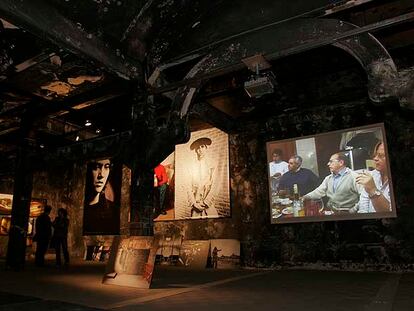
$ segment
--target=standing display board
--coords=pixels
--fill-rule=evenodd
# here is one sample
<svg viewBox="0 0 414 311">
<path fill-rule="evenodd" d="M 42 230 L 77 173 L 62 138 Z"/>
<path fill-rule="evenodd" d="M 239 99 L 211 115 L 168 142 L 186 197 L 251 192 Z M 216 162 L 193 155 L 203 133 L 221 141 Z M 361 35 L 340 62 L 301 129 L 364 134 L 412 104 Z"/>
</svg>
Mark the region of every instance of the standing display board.
<svg viewBox="0 0 414 311">
<path fill-rule="evenodd" d="M 154 237 L 144 236 L 118 236 L 115 237 L 111 248 L 110 255 L 103 280 L 104 284 L 127 286 L 146 289 L 150 287 L 152 279 L 156 254 L 158 243 Z"/>
</svg>

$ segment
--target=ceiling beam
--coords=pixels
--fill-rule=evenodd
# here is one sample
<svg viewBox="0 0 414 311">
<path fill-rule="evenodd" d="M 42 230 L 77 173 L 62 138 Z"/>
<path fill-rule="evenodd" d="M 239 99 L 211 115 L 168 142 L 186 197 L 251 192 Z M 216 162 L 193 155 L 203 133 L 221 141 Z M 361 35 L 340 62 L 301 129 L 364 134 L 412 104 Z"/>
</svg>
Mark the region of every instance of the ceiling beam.
<svg viewBox="0 0 414 311">
<path fill-rule="evenodd" d="M 31 67 L 40 63 L 51 58 L 52 56 L 57 55 L 53 52 L 49 52 L 51 53 L 42 53 L 24 61 L 22 63 L 15 65 L 15 72 L 18 73 L 28 69 Z"/>
<path fill-rule="evenodd" d="M 35 152 L 31 155 L 33 162 L 39 169 L 45 165 L 55 165 L 75 161 L 84 161 L 96 158 L 117 156 L 119 154 L 119 150 L 125 145 L 129 145 L 131 138 L 131 131 L 127 131 L 103 137 L 98 137 L 69 145 L 53 149 L 47 149 Z"/>
<path fill-rule="evenodd" d="M 196 102 L 191 108 L 190 115 L 195 116 L 204 121 L 218 128 L 227 133 L 230 133 L 236 129 L 236 124 L 235 120 L 225 113 L 209 104 L 205 102 Z"/>
<path fill-rule="evenodd" d="M 18 115 L 22 112 L 30 108 L 36 108 L 35 112 L 37 116 L 42 116 L 46 115 L 52 117 L 58 116 L 64 114 L 89 107 L 93 105 L 98 104 L 117 98 L 126 94 L 127 90 L 123 84 L 116 83 L 112 82 L 111 87 L 111 94 L 105 94 L 109 89 L 108 84 L 104 84 L 84 94 L 80 94 L 61 101 L 49 101 L 40 96 L 28 92 L 3 81 L 3 87 L 7 86 L 7 87 L 22 96 L 31 97 L 31 101 L 27 103 L 11 109 L 3 111 L 0 110 L 0 117 L 4 117 Z"/>
<path fill-rule="evenodd" d="M 405 14 L 378 22 L 361 27 L 356 28 L 332 35 L 329 35 L 300 44 L 270 53 L 264 55 L 267 60 L 271 61 L 292 55 L 298 54 L 307 51 L 321 47 L 337 43 L 348 38 L 376 31 L 400 24 L 409 22 L 414 20 L 414 12 Z M 207 72 L 196 75 L 196 76 L 184 79 L 178 82 L 172 83 L 161 87 L 150 89 L 151 93 L 158 94 L 175 90 L 181 87 L 197 85 L 201 82 L 237 71 L 244 69 L 246 66 L 240 59 L 239 62 L 231 64 L 227 64 Z M 167 64 L 160 67 L 169 68 L 168 64 Z"/>
<path fill-rule="evenodd" d="M 331 3 L 325 6 L 320 7 L 313 10 L 289 17 L 281 20 L 277 20 L 273 22 L 240 32 L 213 42 L 211 42 L 204 46 L 195 49 L 179 56 L 173 58 L 166 62 L 167 64 L 177 62 L 179 62 L 187 57 L 199 56 L 204 55 L 213 48 L 226 42 L 229 42 L 253 33 L 258 32 L 289 22 L 299 19 L 308 18 L 315 18 L 324 17 L 339 13 L 346 10 L 357 7 L 357 6 L 371 2 L 375 0 L 337 0 L 336 3 Z"/>
<path fill-rule="evenodd" d="M 64 115 L 70 112 L 72 112 L 76 110 L 80 110 L 88 108 L 98 104 L 103 103 L 108 101 L 119 97 L 125 95 L 125 92 L 115 92 L 117 93 L 106 94 L 102 96 L 81 102 L 70 107 L 70 109 L 64 109 L 57 112 L 48 116 L 53 117 L 55 117 Z"/>
<path fill-rule="evenodd" d="M 20 127 L 16 126 L 14 127 L 10 127 L 6 129 L 2 130 L 0 130 L 0 136 L 2 136 L 10 133 L 15 132 L 18 130 L 19 130 Z M 3 147 L 2 150 L 3 152 Z"/>
<path fill-rule="evenodd" d="M 75 23 L 65 18 L 56 10 L 42 1 L 24 0 L 0 0 L 0 14 L 11 22 L 41 38 L 48 40 L 75 53 L 80 54 L 97 61 L 107 67 L 110 71 L 127 80 L 134 79 L 143 78 L 141 64 L 134 60 L 124 59 L 113 50 L 106 46 L 108 45 L 99 39 L 94 35 L 78 28 Z"/>
</svg>

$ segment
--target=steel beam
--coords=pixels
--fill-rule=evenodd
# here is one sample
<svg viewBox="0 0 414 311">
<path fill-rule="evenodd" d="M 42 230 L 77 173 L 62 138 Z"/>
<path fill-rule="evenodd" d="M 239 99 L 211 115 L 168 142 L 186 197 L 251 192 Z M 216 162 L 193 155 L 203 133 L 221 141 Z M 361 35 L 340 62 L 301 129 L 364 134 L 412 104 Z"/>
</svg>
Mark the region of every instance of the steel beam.
<svg viewBox="0 0 414 311">
<path fill-rule="evenodd" d="M 276 27 L 274 38 L 275 42 L 279 42 L 282 46 L 278 49 L 274 47 L 276 51 L 269 51 L 263 54 L 267 60 L 274 60 L 291 55 L 297 54 L 320 47 L 337 43 L 356 36 L 366 34 L 369 32 L 374 32 L 389 27 L 414 20 L 414 11 L 400 16 L 365 26 L 346 30 L 332 35 L 321 30 L 322 31 L 319 37 L 308 40 L 305 38 L 295 38 L 295 36 L 288 42 L 281 42 L 276 34 L 280 32 Z M 187 87 L 217 77 L 241 70 L 246 68 L 240 57 L 237 59 L 232 57 L 227 63 L 219 62 L 217 67 L 213 68 L 209 68 L 210 70 L 198 73 L 181 81 L 157 88 L 152 88 L 151 93 L 158 94 L 171 91 L 181 87 Z M 224 49 L 230 45 L 230 43 L 222 47 L 217 48 L 222 54 Z M 286 31 L 288 24 L 280 28 L 280 30 Z M 293 23 L 293 25 L 304 24 L 305 19 L 298 23 Z M 162 68 L 169 68 L 168 63 L 159 67 Z M 235 41 L 236 44 L 245 40 L 238 38 L 240 41 Z M 287 43 L 295 43 L 290 46 L 286 47 Z M 313 24 L 309 24 L 309 28 L 312 28 Z M 350 24 L 343 22 L 344 25 L 350 25 Z M 289 29 L 293 28 L 291 23 Z M 298 42 L 291 42 L 296 39 Z M 313 20 L 309 18 L 309 23 Z M 256 34 L 251 34 L 251 38 Z M 301 40 L 306 42 L 300 43 Z M 250 56 L 245 54 L 245 57 Z M 322 22 L 326 20 L 321 19 Z M 270 43 L 268 49 L 270 50 Z M 176 62 L 179 63 L 178 59 Z"/>
<path fill-rule="evenodd" d="M 205 102 L 196 102 L 192 107 L 190 114 L 195 116 L 208 123 L 218 128 L 227 133 L 234 131 L 236 128 L 236 123 L 234 119 L 230 117 L 225 113 L 209 104 Z"/>
<path fill-rule="evenodd" d="M 72 52 L 86 56 L 97 61 L 119 76 L 125 79 L 132 79 L 143 78 L 141 64 L 135 61 L 123 59 L 119 56 L 103 42 L 93 35 L 88 33 L 83 30 L 78 28 L 75 23 L 65 18 L 56 10 L 42 1 L 24 0 L 0 0 L 0 14 L 14 24 L 28 31 L 41 38 L 51 41 L 60 46 L 64 47 Z"/>
</svg>

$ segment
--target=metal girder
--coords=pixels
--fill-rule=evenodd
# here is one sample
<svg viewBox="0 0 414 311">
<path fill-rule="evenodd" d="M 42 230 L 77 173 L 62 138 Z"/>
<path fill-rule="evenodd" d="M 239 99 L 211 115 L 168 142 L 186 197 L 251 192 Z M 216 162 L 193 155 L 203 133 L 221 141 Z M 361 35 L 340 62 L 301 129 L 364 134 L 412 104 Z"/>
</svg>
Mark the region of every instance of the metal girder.
<svg viewBox="0 0 414 311">
<path fill-rule="evenodd" d="M 51 53 L 42 53 L 24 61 L 22 63 L 15 65 L 15 69 L 14 72 L 17 73 L 22 72 L 44 61 L 49 59 L 53 56 L 57 54 L 53 52 L 49 52 Z"/>
<path fill-rule="evenodd" d="M 333 45 L 344 50 L 354 57 L 367 72 L 368 80 L 368 92 L 370 99 L 374 102 L 381 102 L 387 99 L 396 97 L 393 81 L 398 75 L 394 62 L 384 47 L 367 31 L 372 31 L 409 21 L 414 20 L 414 11 L 401 16 L 363 27 L 359 27 L 339 20 L 323 19 L 301 19 L 290 22 L 271 29 L 266 29 L 259 33 L 253 33 L 234 41 L 218 47 L 194 66 L 182 81 L 154 89 L 153 93 L 161 93 L 170 91 L 178 88 L 174 103 L 175 110 L 180 111 L 181 118 L 187 114 L 191 103 L 200 86 L 209 79 L 240 70 L 245 67 L 241 60 L 252 55 L 261 54 L 265 56 L 267 60 L 275 60 L 289 55 L 298 54 L 309 50 L 328 45 Z"/>
<path fill-rule="evenodd" d="M 151 144 L 145 148 L 145 152 L 137 153 L 136 150 L 141 147 L 140 142 L 140 137 L 133 137 L 132 131 L 126 131 L 103 137 L 99 137 L 51 150 L 38 151 L 30 156 L 33 164 L 36 168 L 40 168 L 46 165 L 57 165 L 70 162 L 83 161 L 105 157 L 115 157 L 124 164 L 132 168 L 137 160 L 142 160 L 145 165 L 154 167 L 158 164 L 173 151 L 175 144 L 186 142 L 190 136 L 186 131 L 185 124 L 177 124 L 176 126 L 163 128 L 162 130 L 151 135 Z"/>
<path fill-rule="evenodd" d="M 128 144 L 130 142 L 132 135 L 131 130 L 108 136 L 96 138 L 80 142 L 67 146 L 58 148 L 54 150 L 47 150 L 31 155 L 38 160 L 32 162 L 41 167 L 46 163 L 53 164 L 59 164 L 84 160 L 88 160 L 101 157 L 110 157 L 117 156 L 122 145 Z"/>
<path fill-rule="evenodd" d="M 190 73 L 181 81 L 153 89 L 153 93 L 158 94 L 174 90 L 180 87 L 193 85 L 209 79 L 246 68 L 241 59 L 258 53 L 264 55 L 267 60 L 274 60 L 291 55 L 298 54 L 309 50 L 328 45 L 335 45 L 342 48 L 347 44 L 346 40 L 355 42 L 365 49 L 363 43 L 372 45 L 368 48 L 376 48 L 373 52 L 365 50 L 365 55 L 352 55 L 360 58 L 357 60 L 364 65 L 371 59 L 375 57 L 391 59 L 388 53 L 374 37 L 366 33 L 377 31 L 383 28 L 414 20 L 414 11 L 400 16 L 362 27 L 359 27 L 343 21 L 326 19 L 300 19 L 270 29 L 266 29 L 259 33 L 252 33 L 222 45 L 218 47 L 196 65 L 198 71 Z M 170 67 L 166 64 L 159 68 Z M 360 43 L 361 38 L 365 41 Z"/>
<path fill-rule="evenodd" d="M 181 62 L 187 58 L 191 58 L 203 55 L 212 50 L 214 47 L 219 46 L 227 42 L 231 42 L 237 39 L 253 33 L 257 32 L 296 20 L 302 18 L 313 18 L 324 17 L 344 11 L 355 7 L 364 4 L 374 1 L 375 0 L 343 0 L 332 3 L 322 7 L 317 8 L 307 12 L 270 23 L 253 28 L 221 39 L 214 42 L 211 42 L 204 46 L 199 47 L 186 53 L 174 58 L 164 63 L 168 65 L 162 65 L 161 67 L 165 66 L 168 67 L 172 64 Z"/>
<path fill-rule="evenodd" d="M 135 61 L 129 60 L 124 60 L 119 54 L 119 56 L 104 43 L 92 34 L 89 34 L 83 30 L 78 28 L 75 23 L 67 19 L 61 15 L 52 7 L 42 1 L 24 0 L 0 0 L 0 14 L 6 18 L 11 22 L 23 28 L 37 36 L 51 41 L 75 53 L 81 54 L 97 61 L 105 66 L 112 72 L 125 79 L 132 79 L 143 78 L 141 64 Z"/>
<path fill-rule="evenodd" d="M 225 113 L 205 102 L 196 102 L 192 107 L 190 114 L 196 116 L 202 120 L 218 128 L 227 133 L 234 131 L 236 128 L 236 122 L 230 117 Z"/>
</svg>

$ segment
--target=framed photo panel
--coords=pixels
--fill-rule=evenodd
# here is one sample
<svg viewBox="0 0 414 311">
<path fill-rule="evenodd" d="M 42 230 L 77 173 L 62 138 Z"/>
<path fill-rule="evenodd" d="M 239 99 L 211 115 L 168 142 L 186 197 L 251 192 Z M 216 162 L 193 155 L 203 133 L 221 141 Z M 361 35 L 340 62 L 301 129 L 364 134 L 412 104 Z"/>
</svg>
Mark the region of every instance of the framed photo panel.
<svg viewBox="0 0 414 311">
<path fill-rule="evenodd" d="M 118 235 L 120 232 L 120 198 L 122 178 L 122 166 L 112 162 L 111 158 L 93 160 L 87 163 L 85 194 L 84 204 L 83 227 L 83 235 Z"/>
<path fill-rule="evenodd" d="M 225 217 L 230 216 L 229 166 L 229 158 L 228 135 L 216 128 L 212 128 L 191 133 L 191 137 L 188 143 L 176 146 L 175 157 L 176 165 L 175 178 L 175 219 L 199 219 Z"/>
</svg>

